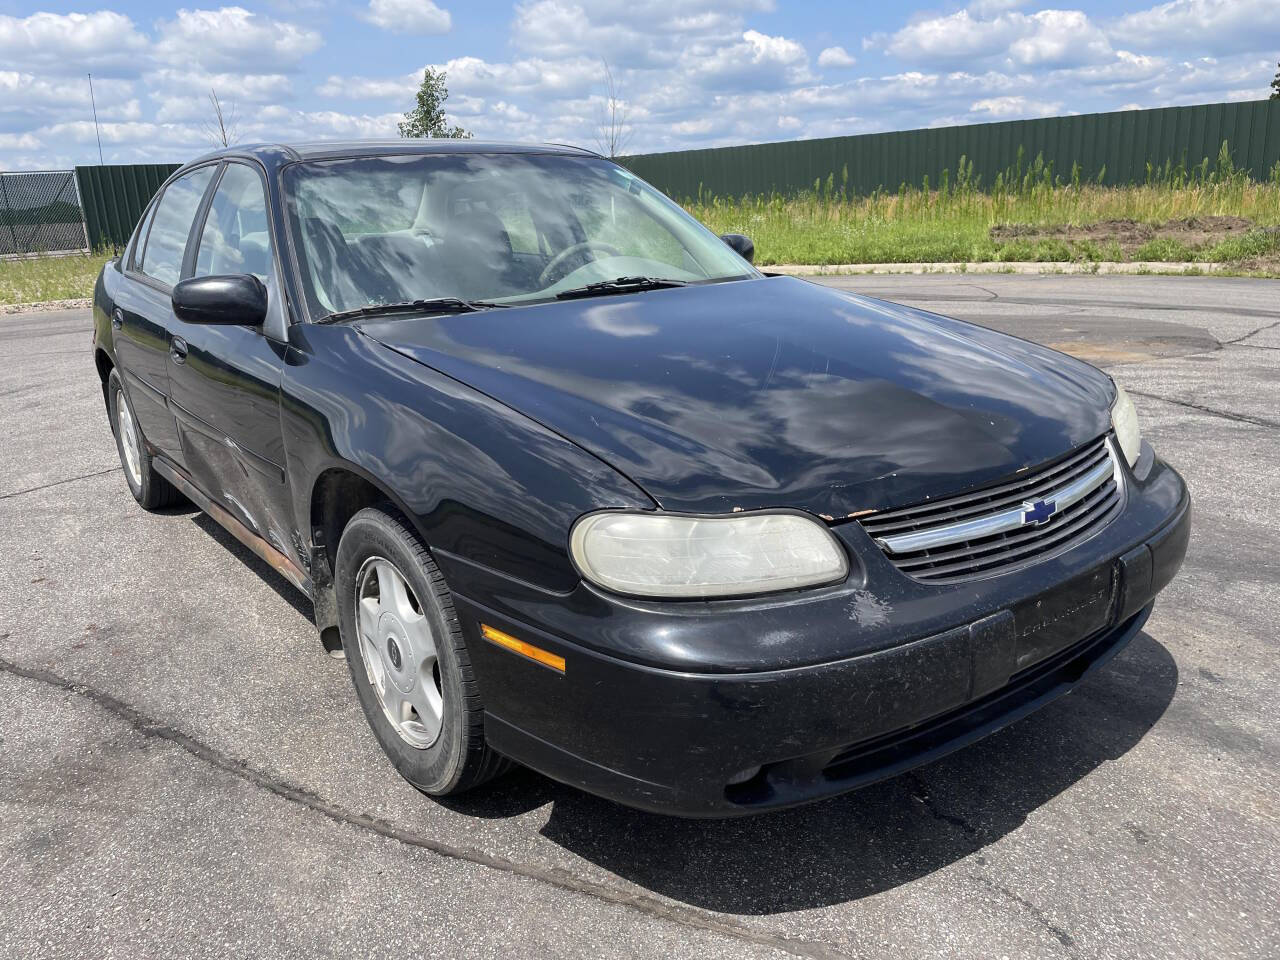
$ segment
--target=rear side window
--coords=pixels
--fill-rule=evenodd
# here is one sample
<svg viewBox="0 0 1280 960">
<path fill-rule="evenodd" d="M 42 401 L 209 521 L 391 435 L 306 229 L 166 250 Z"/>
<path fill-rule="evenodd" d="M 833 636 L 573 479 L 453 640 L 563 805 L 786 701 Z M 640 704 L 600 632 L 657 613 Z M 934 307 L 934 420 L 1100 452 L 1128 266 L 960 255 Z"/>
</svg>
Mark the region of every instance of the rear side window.
<svg viewBox="0 0 1280 960">
<path fill-rule="evenodd" d="M 264 191 L 261 179 L 253 169 L 242 164 L 229 164 L 225 170 L 212 199 L 199 243 L 194 276 L 238 274 L 253 274 L 265 283 L 270 272 L 271 254 Z"/>
<path fill-rule="evenodd" d="M 130 249 L 130 258 L 128 262 L 129 269 L 136 269 L 140 266 L 142 257 L 142 250 L 146 240 L 151 221 L 154 215 L 157 204 L 150 204 L 147 209 L 143 218 L 136 229 Z"/>
<path fill-rule="evenodd" d="M 180 177 L 167 187 L 156 208 L 139 268 L 142 273 L 168 285 L 176 284 L 180 278 L 188 236 L 198 207 L 215 170 L 215 166 L 207 166 Z"/>
</svg>

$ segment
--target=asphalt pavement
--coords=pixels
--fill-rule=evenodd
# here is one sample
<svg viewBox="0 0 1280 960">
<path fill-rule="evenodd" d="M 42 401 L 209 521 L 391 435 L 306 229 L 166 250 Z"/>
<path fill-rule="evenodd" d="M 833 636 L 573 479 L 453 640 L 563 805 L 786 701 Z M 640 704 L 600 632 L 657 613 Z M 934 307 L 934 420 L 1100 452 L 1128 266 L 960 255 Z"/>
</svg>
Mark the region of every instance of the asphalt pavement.
<svg viewBox="0 0 1280 960">
<path fill-rule="evenodd" d="M 363 722 L 344 664 L 322 655 L 305 598 L 202 515 L 188 510 L 148 515 L 127 494 L 92 366 L 88 310 L 0 316 L 0 878 L 0 955 L 16 957 L 757 957 L 1274 957 L 1280 940 L 1280 559 L 1280 283 L 1227 278 L 928 276 L 847 278 L 823 281 L 1003 329 L 1080 355 L 1111 370 L 1135 397 L 1145 435 L 1188 479 L 1195 501 L 1193 540 L 1183 569 L 1132 646 L 1068 697 L 970 748 L 902 777 L 797 811 L 727 822 L 682 821 L 634 812 L 519 770 L 479 793 L 442 804 L 418 794 L 392 771 Z"/>
</svg>

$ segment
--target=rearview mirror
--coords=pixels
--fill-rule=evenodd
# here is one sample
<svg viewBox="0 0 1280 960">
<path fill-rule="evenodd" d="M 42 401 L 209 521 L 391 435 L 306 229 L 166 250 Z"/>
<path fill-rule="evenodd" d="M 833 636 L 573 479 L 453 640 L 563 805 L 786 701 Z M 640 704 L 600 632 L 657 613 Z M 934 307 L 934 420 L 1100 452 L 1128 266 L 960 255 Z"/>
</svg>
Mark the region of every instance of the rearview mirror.
<svg viewBox="0 0 1280 960">
<path fill-rule="evenodd" d="M 754 262 L 754 244 L 752 240 L 745 235 L 737 234 L 728 234 L 720 236 L 723 242 L 724 242 L 750 264 Z"/>
<path fill-rule="evenodd" d="M 263 283 L 255 276 L 246 274 L 197 277 L 182 280 L 173 288 L 171 298 L 174 314 L 181 320 L 189 323 L 258 326 L 265 320 L 267 309 L 267 291 Z"/>
</svg>

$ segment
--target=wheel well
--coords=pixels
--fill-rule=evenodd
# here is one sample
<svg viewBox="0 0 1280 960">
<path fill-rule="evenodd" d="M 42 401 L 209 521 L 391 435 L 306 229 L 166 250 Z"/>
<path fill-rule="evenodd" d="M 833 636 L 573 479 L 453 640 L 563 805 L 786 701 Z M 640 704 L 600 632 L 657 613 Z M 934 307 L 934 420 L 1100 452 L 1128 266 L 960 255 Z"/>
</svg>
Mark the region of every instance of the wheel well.
<svg viewBox="0 0 1280 960">
<path fill-rule="evenodd" d="M 107 394 L 108 381 L 114 366 L 106 351 L 102 349 L 95 350 L 95 364 L 100 377 L 105 401 L 109 401 Z"/>
<path fill-rule="evenodd" d="M 322 549 L 330 571 L 334 570 L 338 543 L 343 530 L 352 517 L 360 510 L 388 500 L 387 495 L 371 482 L 355 473 L 341 468 L 332 468 L 321 474 L 313 488 L 311 503 L 311 530 L 313 542 Z"/>
<path fill-rule="evenodd" d="M 310 507 L 311 539 L 316 549 L 312 551 L 311 573 L 316 622 L 324 648 L 333 656 L 341 656 L 341 642 L 338 627 L 337 599 L 334 592 L 334 574 L 338 544 L 343 530 L 352 517 L 361 509 L 388 501 L 388 496 L 370 481 L 349 470 L 331 467 L 320 475 L 313 486 Z"/>
</svg>

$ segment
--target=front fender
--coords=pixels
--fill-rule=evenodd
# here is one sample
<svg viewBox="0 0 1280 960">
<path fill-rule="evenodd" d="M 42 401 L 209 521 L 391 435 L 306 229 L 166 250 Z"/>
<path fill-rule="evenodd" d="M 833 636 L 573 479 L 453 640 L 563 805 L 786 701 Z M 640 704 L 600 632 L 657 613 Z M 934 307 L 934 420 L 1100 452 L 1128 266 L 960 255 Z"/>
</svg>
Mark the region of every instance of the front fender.
<svg viewBox="0 0 1280 960">
<path fill-rule="evenodd" d="M 293 326 L 282 385 L 281 417 L 295 518 L 310 547 L 310 495 L 316 481 L 328 468 L 352 469 L 389 495 L 424 538 L 456 590 L 494 573 L 548 590 L 567 592 L 579 582 L 567 553 L 568 529 L 581 513 L 608 507 L 654 508 L 652 500 L 626 478 L 586 451 L 514 410 L 457 381 L 374 342 L 350 326 Z"/>
<path fill-rule="evenodd" d="M 116 268 L 116 261 L 108 261 L 100 271 L 96 281 L 92 298 L 92 316 L 93 324 L 92 347 L 96 367 L 103 386 L 104 403 L 107 401 L 106 390 L 107 371 L 116 364 L 114 338 L 110 320 L 115 301 L 115 285 L 119 283 L 121 278 Z"/>
</svg>

